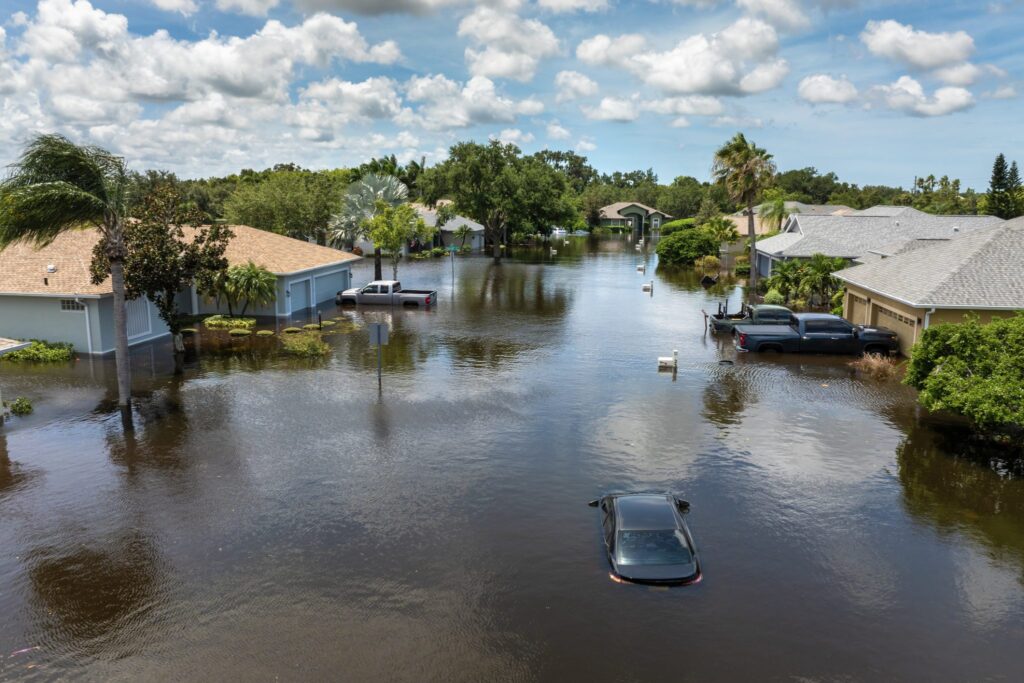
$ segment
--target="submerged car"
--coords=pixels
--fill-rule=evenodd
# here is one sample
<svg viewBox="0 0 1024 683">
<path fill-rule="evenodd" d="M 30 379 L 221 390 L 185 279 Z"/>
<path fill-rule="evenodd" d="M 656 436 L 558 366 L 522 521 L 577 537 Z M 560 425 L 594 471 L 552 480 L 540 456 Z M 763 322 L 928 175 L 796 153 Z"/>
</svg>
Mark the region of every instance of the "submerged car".
<svg viewBox="0 0 1024 683">
<path fill-rule="evenodd" d="M 690 532 L 683 518 L 690 508 L 689 503 L 668 493 L 631 493 L 606 495 L 588 504 L 600 509 L 606 553 L 612 568 L 612 578 L 638 583 L 659 584 L 689 584 L 698 582 L 702 576 L 697 551 Z"/>
</svg>

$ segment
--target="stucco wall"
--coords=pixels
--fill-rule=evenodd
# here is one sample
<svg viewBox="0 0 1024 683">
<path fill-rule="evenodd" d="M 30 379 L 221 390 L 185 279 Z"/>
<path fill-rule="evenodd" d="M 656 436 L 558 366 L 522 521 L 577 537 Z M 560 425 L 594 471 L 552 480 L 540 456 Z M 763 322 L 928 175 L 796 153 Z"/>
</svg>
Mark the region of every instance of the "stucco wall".
<svg viewBox="0 0 1024 683">
<path fill-rule="evenodd" d="M 113 296 L 103 297 L 98 302 L 98 334 L 93 338 L 94 353 L 99 354 L 112 353 L 115 349 L 115 344 L 113 318 Z M 129 339 L 129 346 L 135 345 L 165 336 L 169 334 L 169 329 L 159 317 L 156 307 L 147 301 L 147 310 L 151 332 L 147 334 Z"/>
<path fill-rule="evenodd" d="M 61 311 L 61 298 L 18 296 L 2 296 L 0 300 L 0 336 L 17 339 L 38 339 L 54 342 L 71 342 L 79 353 L 88 353 L 88 339 L 86 325 L 87 316 L 85 311 Z M 90 309 L 88 318 L 93 327 L 95 341 L 98 333 L 96 309 L 97 300 L 82 300 Z"/>
</svg>

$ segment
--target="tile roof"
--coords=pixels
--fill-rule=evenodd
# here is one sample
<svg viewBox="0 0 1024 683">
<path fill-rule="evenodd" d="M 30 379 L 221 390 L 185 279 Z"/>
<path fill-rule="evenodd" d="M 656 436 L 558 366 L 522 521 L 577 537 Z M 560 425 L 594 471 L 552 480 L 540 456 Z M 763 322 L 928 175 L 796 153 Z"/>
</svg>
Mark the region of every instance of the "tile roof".
<svg viewBox="0 0 1024 683">
<path fill-rule="evenodd" d="M 60 235 L 49 245 L 40 249 L 25 243 L 12 244 L 0 252 L 0 294 L 33 294 L 94 296 L 108 294 L 112 291 L 109 277 L 98 285 L 91 284 L 89 272 L 93 249 L 101 237 L 97 229 L 87 228 L 68 231 Z M 225 255 L 231 265 L 246 263 L 250 260 L 278 275 L 282 275 L 331 264 L 359 259 L 355 255 L 246 226 L 230 226 L 235 236 L 229 241 Z M 186 235 L 193 233 L 193 229 L 186 228 Z M 52 264 L 54 272 L 47 272 Z"/>
<path fill-rule="evenodd" d="M 911 249 L 890 257 L 838 271 L 835 276 L 849 283 L 919 307 L 1024 309 L 1024 220 L 1016 220 L 927 246 Z"/>
<path fill-rule="evenodd" d="M 856 259 L 880 249 L 897 249 L 899 245 L 915 240 L 953 238 L 1002 223 L 1001 219 L 993 216 L 938 216 L 916 212 L 897 216 L 812 216 L 794 215 L 789 227 L 791 231 L 757 242 L 758 251 L 781 257 L 806 258 L 818 253 L 833 257 Z M 799 233 L 800 239 L 790 237 L 794 233 Z"/>
<path fill-rule="evenodd" d="M 645 210 L 648 215 L 652 213 L 659 213 L 669 218 L 673 216 L 654 208 L 642 204 L 637 202 L 618 202 L 601 208 L 599 214 L 601 219 L 621 219 L 626 218 L 618 212 L 629 206 L 636 206 Z"/>
</svg>

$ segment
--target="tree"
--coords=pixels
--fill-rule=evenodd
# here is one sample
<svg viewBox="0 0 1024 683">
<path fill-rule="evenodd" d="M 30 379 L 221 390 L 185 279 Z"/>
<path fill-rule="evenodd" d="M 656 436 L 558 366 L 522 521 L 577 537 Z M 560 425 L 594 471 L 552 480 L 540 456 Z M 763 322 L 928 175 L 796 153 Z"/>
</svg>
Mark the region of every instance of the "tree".
<svg viewBox="0 0 1024 683">
<path fill-rule="evenodd" d="M 460 247 L 463 248 L 465 247 L 466 240 L 472 236 L 472 229 L 467 225 L 462 225 L 454 231 L 454 236 L 460 240 Z"/>
<path fill-rule="evenodd" d="M 486 145 L 470 142 L 459 143 L 451 147 L 448 160 L 424 172 L 420 182 L 425 201 L 432 204 L 444 197 L 451 198 L 458 213 L 469 217 L 482 224 L 496 264 L 500 263 L 502 245 L 507 229 L 548 231 L 552 225 L 568 223 L 575 217 L 576 211 L 568 195 L 568 185 L 566 177 L 537 158 L 523 159 L 515 145 L 492 141 Z"/>
<path fill-rule="evenodd" d="M 144 296 L 152 302 L 172 335 L 176 374 L 181 372 L 184 348 L 181 332 L 183 324 L 178 304 L 178 293 L 194 284 L 199 291 L 212 291 L 214 279 L 228 267 L 224 253 L 232 233 L 224 226 L 200 227 L 204 216 L 192 206 L 187 205 L 175 183 L 152 184 L 135 212 L 136 220 L 127 222 L 124 229 L 125 256 L 124 261 L 125 296 L 130 299 Z M 104 280 L 110 270 L 109 256 L 98 244 L 91 267 L 94 284 Z M 186 235 L 182 225 L 190 225 L 191 238 Z"/>
<path fill-rule="evenodd" d="M 573 191 L 578 195 L 583 193 L 587 187 L 599 180 L 599 174 L 588 162 L 587 158 L 570 151 L 561 151 L 543 150 L 534 154 L 533 157 L 563 174 L 567 179 Z"/>
<path fill-rule="evenodd" d="M 408 204 L 392 206 L 380 199 L 374 216 L 368 222 L 368 233 L 375 246 L 388 251 L 392 264 L 394 281 L 398 279 L 398 266 L 402 256 L 402 250 L 412 240 L 426 241 L 433 235 L 434 229 L 426 224 L 413 207 Z"/>
<path fill-rule="evenodd" d="M 338 246 L 345 242 L 351 242 L 368 233 L 368 225 L 383 205 L 393 207 L 405 203 L 409 196 L 408 187 L 395 176 L 367 173 L 348 187 L 341 201 L 340 209 L 332 216 L 330 233 L 328 237 L 329 243 Z M 381 246 L 374 241 L 374 280 L 382 279 Z"/>
<path fill-rule="evenodd" d="M 715 200 L 711 197 L 710 193 L 705 193 L 702 199 L 695 217 L 695 225 L 702 225 L 708 222 L 715 217 L 721 214 L 720 208 Z"/>
<path fill-rule="evenodd" d="M 1012 318 L 995 320 L 984 326 L 975 316 L 962 323 L 936 325 L 925 330 L 913 350 L 905 380 L 907 384 L 919 390 L 919 402 L 930 410 L 949 410 L 966 416 L 978 430 L 985 432 L 1020 434 L 1024 426 L 1024 314 Z"/>
<path fill-rule="evenodd" d="M 245 301 L 239 316 L 244 316 L 250 304 L 257 306 L 268 305 L 276 300 L 277 277 L 264 267 L 250 261 L 245 264 L 239 264 L 230 268 L 227 272 L 225 287 L 229 294 L 229 301 Z"/>
<path fill-rule="evenodd" d="M 748 214 L 748 237 L 750 241 L 750 257 L 751 261 L 749 297 L 755 297 L 757 284 L 756 251 L 756 238 L 753 209 L 755 200 L 772 181 L 775 173 L 775 165 L 769 153 L 746 139 L 742 133 L 737 133 L 735 137 L 720 148 L 715 154 L 712 173 L 717 182 L 727 188 L 733 200 L 746 206 Z"/>
<path fill-rule="evenodd" d="M 765 200 L 761 205 L 759 209 L 762 226 L 773 232 L 779 232 L 790 213 L 786 207 L 785 193 L 781 190 L 777 189 L 765 192 Z M 793 212 L 799 212 L 795 208 Z"/>
<path fill-rule="evenodd" d="M 823 304 L 829 302 L 835 292 L 842 284 L 831 274 L 844 268 L 848 265 L 846 260 L 840 257 L 828 257 L 822 254 L 815 254 L 806 262 L 801 283 L 801 289 L 813 297 L 817 297 L 819 303 Z"/>
<path fill-rule="evenodd" d="M 1004 154 L 999 154 L 994 163 L 990 183 L 987 202 L 987 210 L 990 215 L 994 215 L 1004 219 L 1013 218 L 1014 202 L 1010 192 L 1010 174 Z"/>
<path fill-rule="evenodd" d="M 703 185 L 695 178 L 688 176 L 679 176 L 669 185 L 662 188 L 657 202 L 654 206 L 674 217 L 679 218 L 694 216 L 700 208 L 705 193 Z"/>
<path fill-rule="evenodd" d="M 702 228 L 697 228 L 689 230 L 681 230 L 661 239 L 657 244 L 656 251 L 659 257 L 659 265 L 677 266 L 682 265 L 691 265 L 699 258 L 706 256 L 718 254 L 721 242 L 708 231 Z"/>
<path fill-rule="evenodd" d="M 224 213 L 229 222 L 253 227 L 301 239 L 314 239 L 320 243 L 324 243 L 332 211 L 338 203 L 348 173 L 328 172 L 313 172 L 288 166 L 257 174 L 243 172 L 243 179 L 227 198 L 224 204 Z"/>
<path fill-rule="evenodd" d="M 731 244 L 736 242 L 740 237 L 734 222 L 727 217 L 718 215 L 705 222 L 701 227 L 715 238 L 719 244 L 724 243 Z"/>
<path fill-rule="evenodd" d="M 795 259 L 790 259 L 773 264 L 772 274 L 766 282 L 768 289 L 779 292 L 787 300 L 801 294 L 804 289 L 805 263 L 801 260 Z"/>
<path fill-rule="evenodd" d="M 1009 195 L 1009 205 L 1013 218 L 1024 215 L 1024 191 L 1022 191 L 1022 182 L 1020 172 L 1016 161 L 1012 161 L 1007 178 L 1007 191 Z"/>
<path fill-rule="evenodd" d="M 89 226 L 99 230 L 103 249 L 109 268 L 113 293 L 113 320 L 119 405 L 127 418 L 131 387 L 125 306 L 126 296 L 124 262 L 126 254 L 125 233 L 130 182 L 129 171 L 123 159 L 97 147 L 77 145 L 61 135 L 39 135 L 31 141 L 13 167 L 11 175 L 0 184 L 0 248 L 22 240 L 44 246 L 69 230 Z"/>
</svg>

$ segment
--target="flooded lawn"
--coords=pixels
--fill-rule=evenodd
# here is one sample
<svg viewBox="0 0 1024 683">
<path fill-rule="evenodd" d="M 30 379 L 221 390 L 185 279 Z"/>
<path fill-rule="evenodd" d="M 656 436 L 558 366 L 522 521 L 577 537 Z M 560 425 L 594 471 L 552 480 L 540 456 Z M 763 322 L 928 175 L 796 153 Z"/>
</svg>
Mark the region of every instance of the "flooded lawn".
<svg viewBox="0 0 1024 683">
<path fill-rule="evenodd" d="M 61 368 L 0 367 L 4 397 L 30 396 L 37 411 L 0 429 L 0 679 L 353 680 L 1020 680 L 1024 675 L 1024 485 L 1020 463 L 974 445 L 915 407 L 914 393 L 898 384 L 860 379 L 838 358 L 737 356 L 726 340 L 705 335 L 702 314 L 734 291 L 726 284 L 705 292 L 692 274 L 637 273 L 640 256 L 622 242 L 577 240 L 552 255 L 530 251 L 497 268 L 483 258 L 430 261 L 402 265 L 405 286 L 438 289 L 441 303 L 433 311 L 325 309 L 324 318 L 344 317 L 322 361 L 277 356 L 274 338 L 223 342 L 200 336 L 183 377 L 174 377 L 167 344 L 135 349 L 136 432 L 125 436 L 116 410 L 112 361 L 83 360 Z M 674 490 L 694 504 L 688 520 L 702 555 L 705 580 L 694 587 L 661 590 L 612 583 L 602 551 L 598 514 L 585 503 L 605 490 Z M 363 324 L 390 321 L 382 395 L 377 394 L 376 360 Z M 678 374 L 658 373 L 656 358 L 680 350 Z M 354 280 L 370 279 L 372 264 L 361 264 Z M 640 291 L 653 278 L 653 297 Z"/>
</svg>

